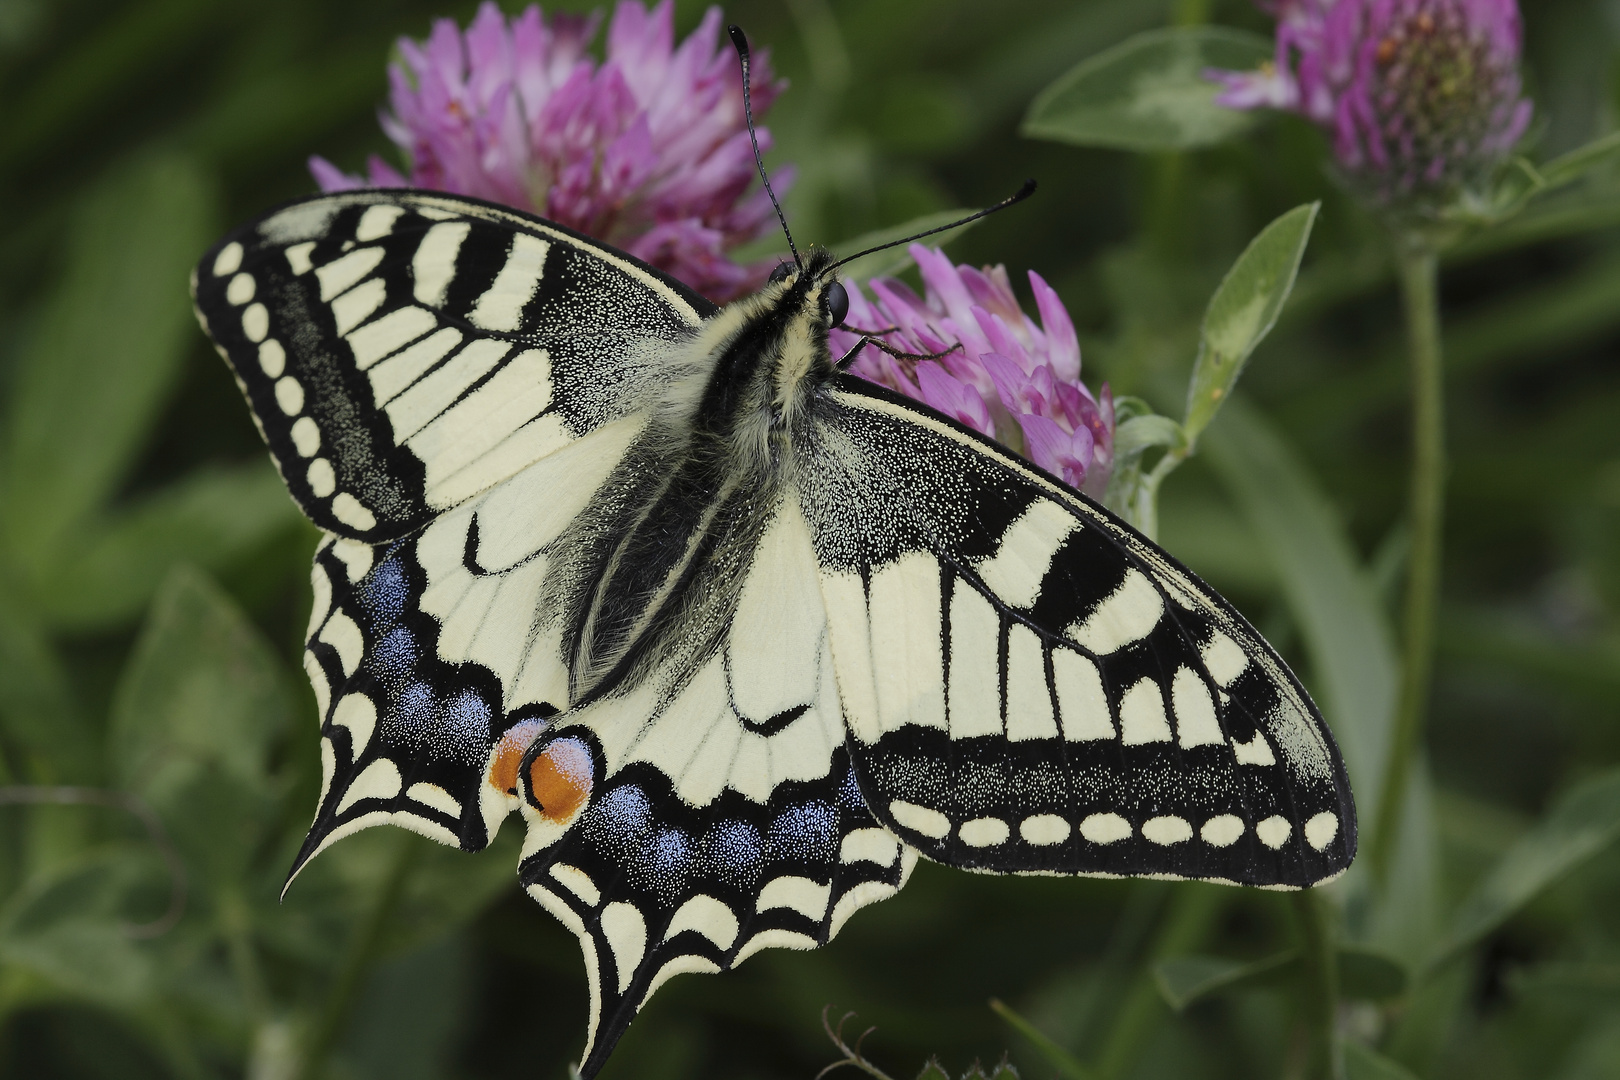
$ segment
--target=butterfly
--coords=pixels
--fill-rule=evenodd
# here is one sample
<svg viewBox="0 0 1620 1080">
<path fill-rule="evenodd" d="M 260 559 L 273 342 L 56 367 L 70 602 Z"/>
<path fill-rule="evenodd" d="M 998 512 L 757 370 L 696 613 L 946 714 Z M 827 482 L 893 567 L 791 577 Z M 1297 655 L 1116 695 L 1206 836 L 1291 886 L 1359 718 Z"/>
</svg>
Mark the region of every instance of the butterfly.
<svg viewBox="0 0 1620 1080">
<path fill-rule="evenodd" d="M 204 256 L 192 279 L 196 313 L 234 374 L 293 499 L 320 529 L 305 664 L 319 706 L 323 783 L 315 819 L 292 872 L 344 835 L 387 822 L 474 852 L 516 811 L 527 827 L 518 874 L 526 891 L 579 937 L 592 999 L 582 1075 L 594 1076 L 642 1004 L 673 974 L 729 970 L 763 948 L 816 948 L 858 909 L 898 892 L 920 857 L 984 872 L 1184 878 L 1283 888 L 1309 887 L 1342 873 L 1356 852 L 1355 804 L 1332 736 L 1297 679 L 1240 614 L 1184 567 L 1111 513 L 1011 452 L 927 407 L 846 373 L 827 345 L 848 304 L 832 255 L 818 249 L 779 268 L 760 292 L 720 309 L 653 267 L 555 223 L 475 199 L 409 190 L 365 190 L 300 199 L 233 231 Z"/>
</svg>

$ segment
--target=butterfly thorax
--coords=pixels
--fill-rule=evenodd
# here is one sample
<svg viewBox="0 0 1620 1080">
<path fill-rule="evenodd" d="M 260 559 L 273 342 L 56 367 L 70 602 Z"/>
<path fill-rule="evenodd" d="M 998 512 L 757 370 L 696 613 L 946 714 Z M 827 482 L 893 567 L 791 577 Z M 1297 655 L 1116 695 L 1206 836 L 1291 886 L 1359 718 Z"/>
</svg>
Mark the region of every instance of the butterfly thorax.
<svg viewBox="0 0 1620 1080">
<path fill-rule="evenodd" d="M 592 583 L 560 598 L 574 703 L 637 684 L 663 670 L 694 670 L 696 660 L 717 650 L 735 607 L 746 568 L 768 521 L 759 508 L 773 506 L 793 477 L 795 435 L 809 423 L 817 390 L 835 373 L 827 348 L 826 256 L 815 252 L 805 270 L 721 310 L 695 335 L 680 366 L 683 374 L 670 382 L 637 443 L 604 488 L 604 495 L 563 541 L 574 548 L 566 561 L 579 568 L 572 581 Z"/>
</svg>

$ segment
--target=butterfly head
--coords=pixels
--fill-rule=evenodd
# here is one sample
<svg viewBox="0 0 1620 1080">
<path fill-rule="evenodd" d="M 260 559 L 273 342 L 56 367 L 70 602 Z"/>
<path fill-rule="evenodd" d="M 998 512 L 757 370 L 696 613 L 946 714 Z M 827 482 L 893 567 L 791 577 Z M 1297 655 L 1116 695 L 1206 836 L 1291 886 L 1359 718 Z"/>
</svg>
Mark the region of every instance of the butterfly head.
<svg viewBox="0 0 1620 1080">
<path fill-rule="evenodd" d="M 848 290 L 834 274 L 835 263 L 829 252 L 814 248 L 810 253 L 805 266 L 801 267 L 791 262 L 784 261 L 776 266 L 769 275 L 768 284 L 783 286 L 779 294 L 788 304 L 796 299 L 811 311 L 818 313 L 824 321 L 826 330 L 841 328 L 849 312 Z"/>
</svg>

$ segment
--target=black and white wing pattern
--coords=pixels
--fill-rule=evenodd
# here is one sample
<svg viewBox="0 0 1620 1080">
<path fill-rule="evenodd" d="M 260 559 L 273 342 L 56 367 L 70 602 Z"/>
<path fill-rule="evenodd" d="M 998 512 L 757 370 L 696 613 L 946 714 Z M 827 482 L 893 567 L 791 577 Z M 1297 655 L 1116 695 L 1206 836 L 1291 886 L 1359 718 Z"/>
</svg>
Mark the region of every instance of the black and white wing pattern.
<svg viewBox="0 0 1620 1080">
<path fill-rule="evenodd" d="M 376 544 L 407 536 L 435 517 L 601 424 L 645 406 L 661 382 L 666 346 L 687 337 L 715 307 L 679 283 L 620 253 L 548 222 L 476 200 L 409 191 L 363 191 L 294 202 L 229 235 L 204 257 L 193 279 L 198 316 L 235 374 L 293 498 L 318 526 L 337 535 Z"/>
<path fill-rule="evenodd" d="M 475 200 L 410 191 L 367 191 L 315 197 L 285 206 L 226 236 L 201 261 L 192 279 L 197 315 L 235 375 L 282 476 L 302 510 L 326 532 L 313 568 L 314 599 L 305 662 L 321 709 L 324 785 L 316 820 L 294 870 L 338 837 L 388 821 L 473 851 L 483 847 L 515 802 L 486 782 L 497 765 L 510 773 L 538 722 L 567 704 L 555 642 L 532 627 L 533 597 L 546 563 L 532 556 L 615 465 L 638 415 L 672 375 L 668 353 L 716 311 L 712 304 L 644 264 L 548 222 Z M 542 527 L 516 536 L 538 517 Z"/>
<path fill-rule="evenodd" d="M 835 264 L 821 251 L 722 311 L 637 260 L 538 219 L 465 198 L 365 190 L 296 202 L 236 232 L 206 255 L 193 282 L 198 315 L 233 369 L 294 498 L 322 530 L 305 662 L 321 711 L 324 791 L 296 868 L 342 835 L 386 821 L 474 851 L 517 809 L 528 827 L 518 876 L 528 892 L 580 937 L 593 996 L 583 1075 L 593 1076 L 642 1003 L 674 973 L 727 970 L 766 947 L 812 948 L 829 940 L 855 910 L 898 891 L 919 857 L 991 872 L 1158 875 L 1281 887 L 1307 887 L 1342 872 L 1356 850 L 1355 808 L 1332 738 L 1295 678 L 1232 607 L 1129 527 L 1014 455 L 925 408 L 836 371 L 826 349 Z"/>
<path fill-rule="evenodd" d="M 1187 571 L 1114 518 L 1007 451 L 926 409 L 868 383 L 841 375 L 827 395 L 814 444 L 801 453 L 805 513 L 815 538 L 852 761 L 865 802 L 877 818 L 925 856 L 951 865 L 998 872 L 1165 876 L 1295 888 L 1320 883 L 1347 867 L 1357 847 L 1355 811 L 1344 769 L 1328 729 L 1291 673 L 1240 615 Z"/>
<path fill-rule="evenodd" d="M 591 1022 L 582 1072 L 592 1076 L 641 1006 L 661 983 L 676 973 L 727 971 L 765 947 L 811 949 L 830 940 L 855 910 L 894 894 L 905 883 L 917 856 L 868 811 L 851 764 L 815 554 L 798 499 L 791 488 L 760 511 L 768 522 L 761 532 L 744 515 L 730 515 L 749 557 L 738 587 L 724 605 L 720 631 L 693 671 L 683 659 L 561 717 L 529 751 L 521 768 L 529 832 L 519 876 L 530 894 L 576 933 L 582 942 L 591 988 Z M 722 553 L 734 540 L 720 535 L 715 545 Z"/>
</svg>

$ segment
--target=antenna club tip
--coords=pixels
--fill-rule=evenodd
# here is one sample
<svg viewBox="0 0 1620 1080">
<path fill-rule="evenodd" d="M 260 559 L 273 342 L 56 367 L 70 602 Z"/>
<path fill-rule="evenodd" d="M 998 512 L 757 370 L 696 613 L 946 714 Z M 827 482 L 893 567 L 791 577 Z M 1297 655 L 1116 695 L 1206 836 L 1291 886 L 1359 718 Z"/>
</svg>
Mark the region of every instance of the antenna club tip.
<svg viewBox="0 0 1620 1080">
<path fill-rule="evenodd" d="M 728 27 L 728 33 L 736 49 L 740 55 L 747 56 L 749 51 L 747 39 L 745 34 L 741 27 L 731 23 Z"/>
<path fill-rule="evenodd" d="M 1028 197 L 1033 194 L 1037 187 L 1037 181 L 1033 178 L 1027 178 L 1017 193 L 1015 197 L 1020 200 Z"/>
</svg>

